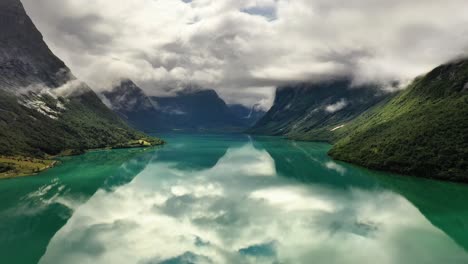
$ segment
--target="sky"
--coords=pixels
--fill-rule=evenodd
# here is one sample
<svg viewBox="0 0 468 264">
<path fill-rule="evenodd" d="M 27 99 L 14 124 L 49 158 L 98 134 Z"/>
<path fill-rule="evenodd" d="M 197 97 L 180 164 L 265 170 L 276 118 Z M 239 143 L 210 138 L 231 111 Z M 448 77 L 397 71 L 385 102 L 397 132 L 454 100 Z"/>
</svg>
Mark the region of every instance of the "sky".
<svg viewBox="0 0 468 264">
<path fill-rule="evenodd" d="M 170 95 L 190 84 L 214 89 L 229 103 L 240 103 L 246 105 L 261 104 L 265 109 L 270 106 L 274 98 L 274 88 L 291 82 L 306 81 L 316 81 L 333 76 L 350 76 L 356 85 L 364 83 L 379 83 L 384 87 L 391 82 L 398 81 L 403 84 L 443 63 L 466 54 L 468 49 L 468 1 L 462 0 L 215 0 L 22 0 L 28 13 L 44 36 L 49 46 L 72 70 L 77 77 L 91 85 L 97 91 L 109 89 L 121 79 L 130 78 L 150 95 Z"/>
</svg>

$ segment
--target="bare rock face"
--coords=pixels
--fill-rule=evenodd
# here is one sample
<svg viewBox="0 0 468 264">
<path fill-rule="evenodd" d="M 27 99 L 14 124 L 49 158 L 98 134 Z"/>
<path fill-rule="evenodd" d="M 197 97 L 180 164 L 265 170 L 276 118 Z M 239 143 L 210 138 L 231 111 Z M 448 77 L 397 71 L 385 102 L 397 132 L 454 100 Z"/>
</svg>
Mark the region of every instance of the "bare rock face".
<svg viewBox="0 0 468 264">
<path fill-rule="evenodd" d="M 20 0 L 0 0 L 0 88 L 5 89 L 13 89 L 16 87 L 24 87 L 36 83 L 42 83 L 49 87 L 57 87 L 62 85 L 71 78 L 74 78 L 65 64 L 52 53 L 44 41 L 42 36 L 26 13 Z"/>
<path fill-rule="evenodd" d="M 388 97 L 390 95 L 381 91 L 377 85 L 364 85 L 357 87 L 352 87 L 352 82 L 350 78 L 337 78 L 337 79 L 314 83 L 303 83 L 288 85 L 277 89 L 274 103 L 271 109 L 267 113 L 249 132 L 256 134 L 289 136 L 287 137 L 303 140 L 334 141 L 336 132 L 348 122 Z"/>
<path fill-rule="evenodd" d="M 214 90 L 204 90 L 198 87 L 193 86 L 189 86 L 184 90 L 172 96 L 164 97 L 149 96 L 140 88 L 130 80 L 123 80 L 110 91 L 105 91 L 100 95 L 104 102 L 116 113 L 134 127 L 145 132 L 176 131 L 183 131 L 194 132 L 205 131 L 216 132 L 235 132 L 244 131 L 250 124 L 250 117 L 256 114 L 255 109 L 242 109 L 240 114 L 225 103 Z"/>
<path fill-rule="evenodd" d="M 102 94 L 106 100 L 103 101 L 109 103 L 108 107 L 112 109 L 117 112 L 121 112 L 125 113 L 132 112 L 151 111 L 155 111 L 155 108 L 149 97 L 132 81 L 127 79 L 122 81 L 119 85 L 115 86 L 112 91 L 106 91 L 102 93 Z"/>
<path fill-rule="evenodd" d="M 48 155 L 55 155 L 65 150 L 79 150 L 124 144 L 132 140 L 139 139 L 144 135 L 128 127 L 120 118 L 104 105 L 95 93 L 85 84 L 76 79 L 65 64 L 53 54 L 44 41 L 43 37 L 26 13 L 20 0 L 0 0 L 0 155 L 17 155 L 41 157 Z"/>
</svg>

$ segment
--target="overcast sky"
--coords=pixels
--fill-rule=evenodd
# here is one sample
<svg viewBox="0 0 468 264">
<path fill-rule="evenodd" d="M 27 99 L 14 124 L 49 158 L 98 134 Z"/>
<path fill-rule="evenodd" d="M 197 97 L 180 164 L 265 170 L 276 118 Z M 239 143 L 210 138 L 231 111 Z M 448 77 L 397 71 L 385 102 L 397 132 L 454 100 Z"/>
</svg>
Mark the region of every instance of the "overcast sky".
<svg viewBox="0 0 468 264">
<path fill-rule="evenodd" d="M 267 107 L 273 98 L 273 87 L 286 82 L 315 79 L 325 75 L 339 75 L 348 74 L 353 77 L 356 83 L 369 82 L 385 83 L 394 80 L 408 81 L 442 63 L 466 53 L 468 49 L 468 0 L 208 0 L 22 0 L 27 10 L 53 51 L 67 63 L 77 77 L 87 82 L 96 90 L 105 89 L 118 79 L 131 78 L 148 93 L 156 95 L 166 94 L 188 83 L 193 83 L 209 88 L 215 88 L 228 103 L 261 104 Z"/>
</svg>

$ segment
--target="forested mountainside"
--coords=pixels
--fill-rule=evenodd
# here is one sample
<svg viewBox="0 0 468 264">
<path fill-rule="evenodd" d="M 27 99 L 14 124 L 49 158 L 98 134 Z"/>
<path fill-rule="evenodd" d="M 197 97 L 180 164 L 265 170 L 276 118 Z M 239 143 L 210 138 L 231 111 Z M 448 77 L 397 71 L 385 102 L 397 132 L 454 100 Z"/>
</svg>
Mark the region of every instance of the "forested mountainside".
<svg viewBox="0 0 468 264">
<path fill-rule="evenodd" d="M 468 182 L 468 60 L 464 59 L 439 66 L 425 76 L 417 79 L 405 90 L 385 104 L 379 106 L 367 112 L 343 129 L 343 135 L 347 135 L 336 143 L 329 154 L 336 159 L 351 162 L 371 168 L 424 177 L 446 180 Z"/>
<path fill-rule="evenodd" d="M 279 135 L 298 140 L 325 141 L 336 143 L 330 152 L 331 156 L 339 160 L 355 163 L 366 167 L 422 177 L 454 181 L 468 181 L 468 59 L 455 61 L 438 67 L 425 76 L 418 78 L 404 90 L 392 94 L 380 92 L 378 87 L 369 86 L 363 87 L 350 87 L 350 82 L 345 79 L 311 84 L 306 83 L 278 88 L 273 108 L 249 132 L 256 134 Z"/>
<path fill-rule="evenodd" d="M 23 6 L 19 0 L 1 0 L 0 5 L 0 156 L 13 156 L 17 155 L 42 158 L 51 155 L 55 155 L 65 151 L 81 151 L 85 149 L 118 146 L 122 146 L 132 141 L 146 138 L 146 135 L 128 127 L 122 120 L 103 104 L 94 92 L 84 83 L 76 79 L 66 65 L 52 53 L 44 41 L 42 36 L 24 10 Z M 162 143 L 155 139 L 154 144 Z"/>
<path fill-rule="evenodd" d="M 253 134 L 274 135 L 278 135 L 300 140 L 333 141 L 337 138 L 336 134 L 349 122 L 367 110 L 390 97 L 391 95 L 382 91 L 376 86 L 369 85 L 365 86 L 352 87 L 351 81 L 345 78 L 324 81 L 316 83 L 304 83 L 282 87 L 278 88 L 273 106 L 267 113 L 249 132 Z"/>
</svg>

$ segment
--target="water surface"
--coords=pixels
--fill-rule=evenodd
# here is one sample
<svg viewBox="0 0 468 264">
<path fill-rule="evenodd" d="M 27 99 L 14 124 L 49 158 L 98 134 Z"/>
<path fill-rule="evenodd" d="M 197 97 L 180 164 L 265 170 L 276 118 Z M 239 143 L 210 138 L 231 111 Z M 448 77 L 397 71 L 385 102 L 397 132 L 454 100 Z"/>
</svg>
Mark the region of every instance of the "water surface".
<svg viewBox="0 0 468 264">
<path fill-rule="evenodd" d="M 325 144 L 287 141 L 283 139 L 266 137 L 256 138 L 240 135 L 165 135 L 168 145 L 158 149 L 98 151 L 81 156 L 65 158 L 60 166 L 34 177 L 0 181 L 0 252 L 3 263 L 142 263 L 376 263 L 391 264 L 412 263 L 468 263 L 468 186 L 412 178 L 375 172 L 331 160 L 326 154 L 330 146 Z"/>
</svg>

